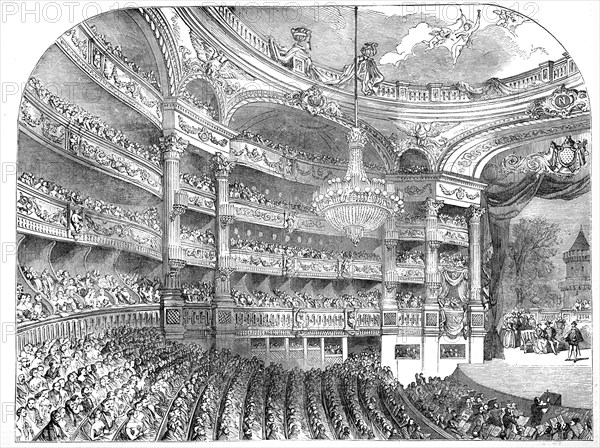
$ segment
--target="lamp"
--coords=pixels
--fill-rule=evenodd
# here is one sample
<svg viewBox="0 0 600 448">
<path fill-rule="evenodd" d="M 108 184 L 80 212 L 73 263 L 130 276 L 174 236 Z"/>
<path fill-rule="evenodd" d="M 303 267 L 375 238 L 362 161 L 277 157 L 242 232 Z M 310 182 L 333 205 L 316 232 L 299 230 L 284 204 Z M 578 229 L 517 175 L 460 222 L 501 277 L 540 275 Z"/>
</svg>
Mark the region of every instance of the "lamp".
<svg viewBox="0 0 600 448">
<path fill-rule="evenodd" d="M 403 205 L 402 198 L 392 193 L 387 193 L 384 179 L 375 179 L 369 180 L 364 170 L 363 159 L 363 150 L 367 141 L 366 132 L 358 125 L 358 78 L 357 33 L 358 7 L 355 7 L 355 52 L 354 75 L 354 97 L 355 117 L 354 124 L 347 135 L 347 141 L 349 148 L 349 161 L 346 175 L 342 178 L 335 178 L 327 180 L 313 195 L 313 201 L 312 205 L 317 214 L 321 216 L 336 230 L 345 232 L 356 246 L 365 233 L 379 228 L 387 218 L 400 210 Z"/>
</svg>

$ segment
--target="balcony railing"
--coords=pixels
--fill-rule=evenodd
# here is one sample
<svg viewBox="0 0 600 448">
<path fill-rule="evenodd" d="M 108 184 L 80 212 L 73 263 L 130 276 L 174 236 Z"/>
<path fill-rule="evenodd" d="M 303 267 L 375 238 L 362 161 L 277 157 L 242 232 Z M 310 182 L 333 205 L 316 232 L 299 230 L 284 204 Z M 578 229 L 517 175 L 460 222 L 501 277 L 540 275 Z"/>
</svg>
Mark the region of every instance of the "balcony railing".
<svg viewBox="0 0 600 448">
<path fill-rule="evenodd" d="M 146 117 L 160 129 L 162 125 L 162 97 L 157 87 L 131 68 L 120 59 L 109 52 L 105 43 L 101 42 L 98 37 L 88 26 L 84 24 L 73 28 L 57 39 L 56 44 L 70 59 L 96 82 L 114 95 Z"/>
<path fill-rule="evenodd" d="M 249 272 L 269 275 L 306 278 L 343 279 L 360 279 L 378 281 L 382 280 L 381 262 L 345 259 L 324 259 L 304 258 L 279 254 L 257 252 L 239 249 L 232 249 L 230 259 L 231 267 L 240 272 Z"/>
<path fill-rule="evenodd" d="M 123 148 L 80 128 L 75 127 L 64 117 L 43 103 L 27 89 L 24 94 L 19 121 L 21 130 L 51 149 L 69 158 L 85 165 L 91 165 L 112 176 L 140 187 L 162 198 L 162 174 L 161 169 L 143 158 L 129 152 Z"/>
<path fill-rule="evenodd" d="M 78 312 L 67 316 L 53 316 L 41 321 L 24 323 L 17 326 L 17 344 L 20 349 L 27 343 L 38 345 L 49 339 L 62 338 L 80 338 L 91 332 L 122 326 L 145 327 L 151 326 L 156 327 L 160 326 L 159 304 L 139 305 L 98 309 Z"/>
<path fill-rule="evenodd" d="M 430 83 L 426 85 L 417 85 L 399 81 L 395 82 L 384 81 L 375 95 L 379 98 L 405 103 L 463 103 L 475 101 L 476 97 L 470 95 L 456 85 L 445 86 L 437 83 Z M 510 89 L 516 94 L 555 82 L 560 82 L 573 75 L 580 72 L 571 57 L 566 52 L 562 58 L 555 61 L 548 61 L 524 73 L 498 80 L 501 84 Z M 219 6 L 207 8 L 213 16 L 223 22 L 243 41 L 265 57 L 271 60 L 268 42 L 260 35 L 252 30 L 239 19 L 229 6 Z M 337 78 L 341 77 L 341 71 L 333 69 L 326 69 L 318 67 L 320 71 L 325 71 Z M 482 87 L 476 84 L 475 88 Z"/>
<path fill-rule="evenodd" d="M 17 189 L 18 193 L 17 214 L 17 231 L 25 233 L 69 241 L 77 243 L 98 245 L 141 254 L 159 260 L 161 259 L 162 238 L 159 232 L 143 225 L 90 210 L 74 205 L 47 195 L 25 184 L 18 182 Z"/>
</svg>

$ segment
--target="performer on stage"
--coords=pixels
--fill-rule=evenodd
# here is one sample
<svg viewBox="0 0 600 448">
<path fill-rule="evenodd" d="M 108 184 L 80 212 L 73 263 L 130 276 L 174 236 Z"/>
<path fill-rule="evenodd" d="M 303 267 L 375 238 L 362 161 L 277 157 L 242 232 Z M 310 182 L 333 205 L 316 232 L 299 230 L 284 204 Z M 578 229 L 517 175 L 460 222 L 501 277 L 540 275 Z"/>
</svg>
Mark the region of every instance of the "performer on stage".
<svg viewBox="0 0 600 448">
<path fill-rule="evenodd" d="M 584 341 L 581 331 L 577 327 L 577 321 L 572 321 L 571 328 L 568 333 L 565 337 L 565 341 L 569 344 L 569 352 L 567 360 L 571 360 L 572 359 L 575 364 L 581 353 L 579 347 L 579 343 Z"/>
<path fill-rule="evenodd" d="M 555 328 L 551 326 L 551 322 L 547 321 L 545 331 L 548 344 L 555 355 L 558 355 L 557 351 L 558 347 L 558 342 L 556 339 L 556 330 Z"/>
</svg>

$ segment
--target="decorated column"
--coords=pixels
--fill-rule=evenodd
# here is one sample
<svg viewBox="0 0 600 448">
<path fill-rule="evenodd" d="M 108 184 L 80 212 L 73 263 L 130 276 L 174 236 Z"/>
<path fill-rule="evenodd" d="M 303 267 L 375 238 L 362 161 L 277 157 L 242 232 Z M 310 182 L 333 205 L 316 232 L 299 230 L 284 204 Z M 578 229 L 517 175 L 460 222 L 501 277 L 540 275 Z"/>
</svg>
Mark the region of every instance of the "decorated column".
<svg viewBox="0 0 600 448">
<path fill-rule="evenodd" d="M 441 242 L 438 232 L 438 213 L 445 204 L 441 201 L 436 201 L 431 198 L 427 198 L 424 203 L 424 207 L 426 215 L 425 220 L 425 245 L 424 249 L 425 263 L 425 297 L 423 327 L 423 341 L 422 368 L 426 375 L 438 373 L 439 350 L 438 342 L 439 340 L 440 327 L 438 296 L 441 285 L 441 276 L 438 265 L 438 253 Z"/>
<path fill-rule="evenodd" d="M 485 331 L 484 324 L 485 319 L 484 308 L 481 299 L 481 239 L 480 220 L 486 210 L 478 206 L 472 205 L 468 209 L 469 225 L 469 272 L 470 284 L 469 297 L 470 319 L 470 348 L 469 353 L 470 357 L 469 362 L 476 363 L 482 363 L 484 359 L 484 343 Z"/>
<path fill-rule="evenodd" d="M 383 230 L 382 265 L 383 278 L 382 297 L 380 305 L 382 315 L 381 318 L 382 325 L 381 332 L 381 362 L 382 366 L 389 366 L 395 372 L 395 347 L 398 331 L 398 325 L 396 294 L 398 283 L 398 276 L 396 270 L 396 248 L 398 241 L 398 233 L 396 229 L 396 218 L 393 216 L 386 220 Z"/>
<path fill-rule="evenodd" d="M 214 175 L 217 195 L 217 220 L 216 231 L 217 253 L 217 270 L 215 274 L 215 296 L 213 302 L 213 328 L 215 332 L 217 348 L 233 348 L 235 326 L 234 321 L 234 303 L 231 297 L 231 284 L 230 279 L 234 269 L 231 263 L 229 246 L 230 242 L 230 226 L 234 221 L 233 214 L 229 200 L 229 176 L 236 163 L 228 160 L 220 153 L 216 153 L 211 160 L 210 165 Z"/>
<path fill-rule="evenodd" d="M 187 196 L 179 192 L 180 166 L 180 157 L 187 147 L 188 142 L 172 133 L 160 139 L 160 146 L 162 154 L 163 170 L 163 268 L 164 282 L 161 297 L 161 319 L 163 332 L 168 339 L 182 339 L 184 334 L 183 319 L 183 311 L 184 301 L 181 295 L 180 274 L 180 269 L 186 265 L 185 256 L 180 244 L 180 215 L 185 212 L 187 204 Z"/>
</svg>

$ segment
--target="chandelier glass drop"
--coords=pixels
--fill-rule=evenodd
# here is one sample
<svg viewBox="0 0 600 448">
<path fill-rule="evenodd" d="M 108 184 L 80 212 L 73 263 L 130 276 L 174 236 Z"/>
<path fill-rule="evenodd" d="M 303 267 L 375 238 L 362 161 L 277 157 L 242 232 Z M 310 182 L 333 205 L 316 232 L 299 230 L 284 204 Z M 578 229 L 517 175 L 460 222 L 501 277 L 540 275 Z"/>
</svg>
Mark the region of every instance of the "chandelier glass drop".
<svg viewBox="0 0 600 448">
<path fill-rule="evenodd" d="M 360 241 L 364 234 L 380 227 L 386 219 L 399 211 L 403 205 L 403 200 L 395 194 L 386 192 L 385 179 L 368 179 L 364 169 L 363 160 L 363 152 L 367 139 L 366 132 L 358 126 L 358 89 L 357 68 L 358 64 L 356 43 L 357 39 L 357 7 L 355 7 L 355 47 L 354 84 L 355 120 L 354 125 L 346 136 L 349 148 L 349 163 L 345 177 L 329 179 L 313 195 L 313 201 L 312 205 L 318 215 L 322 216 L 332 227 L 339 231 L 345 232 L 355 245 Z"/>
</svg>

